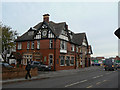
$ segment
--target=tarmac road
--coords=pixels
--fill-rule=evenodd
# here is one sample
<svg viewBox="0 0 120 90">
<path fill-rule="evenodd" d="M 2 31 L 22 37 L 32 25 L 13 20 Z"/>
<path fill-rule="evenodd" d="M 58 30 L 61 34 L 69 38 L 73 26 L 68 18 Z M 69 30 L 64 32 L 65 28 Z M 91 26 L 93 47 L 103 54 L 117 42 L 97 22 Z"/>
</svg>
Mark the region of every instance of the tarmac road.
<svg viewBox="0 0 120 90">
<path fill-rule="evenodd" d="M 69 74 L 68 72 L 68 75 L 61 76 L 55 77 L 57 76 L 49 78 L 40 80 L 32 80 L 28 82 L 19 82 L 7 84 L 3 84 L 3 89 L 6 88 L 118 88 L 118 71 L 104 71 L 102 67 L 94 67 L 97 69 L 93 69 L 86 71 L 88 70 L 84 71 L 79 71 L 73 74 Z M 63 71 L 62 73 L 64 73 Z M 52 75 L 51 73 L 50 75 Z"/>
</svg>

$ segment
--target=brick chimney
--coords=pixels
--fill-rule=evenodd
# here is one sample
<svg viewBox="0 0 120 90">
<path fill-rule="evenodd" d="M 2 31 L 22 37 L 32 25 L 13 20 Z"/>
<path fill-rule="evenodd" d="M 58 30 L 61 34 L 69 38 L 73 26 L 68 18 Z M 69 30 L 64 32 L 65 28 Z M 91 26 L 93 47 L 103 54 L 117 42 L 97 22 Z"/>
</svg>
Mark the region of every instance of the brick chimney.
<svg viewBox="0 0 120 90">
<path fill-rule="evenodd" d="M 49 22 L 49 16 L 51 15 L 47 14 L 44 14 L 43 17 L 43 21 L 50 23 Z"/>
</svg>

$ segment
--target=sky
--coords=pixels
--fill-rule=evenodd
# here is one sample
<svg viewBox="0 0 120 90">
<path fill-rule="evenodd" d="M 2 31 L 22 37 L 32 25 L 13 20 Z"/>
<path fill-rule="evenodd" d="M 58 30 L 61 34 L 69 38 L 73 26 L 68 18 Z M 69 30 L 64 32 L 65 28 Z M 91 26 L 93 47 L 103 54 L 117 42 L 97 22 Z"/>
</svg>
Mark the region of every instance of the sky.
<svg viewBox="0 0 120 90">
<path fill-rule="evenodd" d="M 20 36 L 21 35 L 26 32 L 29 28 L 34 26 L 40 22 L 44 21 L 43 20 L 43 14 L 47 14 L 46 13 L 50 14 L 50 21 L 53 21 L 57 23 L 61 22 L 65 22 L 68 24 L 68 28 L 74 32 L 76 33 L 80 33 L 85 32 L 87 36 L 88 42 L 92 47 L 93 51 L 93 55 L 91 56 L 99 56 L 112 57 L 118 55 L 118 38 L 114 35 L 114 31 L 118 28 L 118 2 L 2 2 L 2 23 L 11 27 L 12 27 L 13 30 L 17 30 Z"/>
</svg>

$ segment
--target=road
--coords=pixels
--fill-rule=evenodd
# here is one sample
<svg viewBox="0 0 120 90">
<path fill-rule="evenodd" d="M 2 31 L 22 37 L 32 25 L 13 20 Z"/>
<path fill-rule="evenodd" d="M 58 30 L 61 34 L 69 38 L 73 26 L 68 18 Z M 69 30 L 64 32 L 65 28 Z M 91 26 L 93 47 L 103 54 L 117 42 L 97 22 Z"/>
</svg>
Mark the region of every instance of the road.
<svg viewBox="0 0 120 90">
<path fill-rule="evenodd" d="M 8 84 L 4 84 L 3 87 L 4 88 L 118 88 L 118 72 L 120 71 L 104 71 L 102 67 L 92 70 L 79 72 L 77 72 L 77 73 L 65 76 L 58 77 L 54 77 L 46 79 L 29 81 L 27 82 L 21 82 Z"/>
</svg>

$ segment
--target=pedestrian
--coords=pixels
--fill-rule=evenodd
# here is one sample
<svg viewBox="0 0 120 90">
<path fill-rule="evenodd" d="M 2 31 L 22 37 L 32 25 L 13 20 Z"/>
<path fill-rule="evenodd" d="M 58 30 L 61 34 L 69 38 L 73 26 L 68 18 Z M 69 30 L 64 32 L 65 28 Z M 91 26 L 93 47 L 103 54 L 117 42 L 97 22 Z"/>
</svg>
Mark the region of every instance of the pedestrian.
<svg viewBox="0 0 120 90">
<path fill-rule="evenodd" d="M 25 78 L 26 80 L 28 77 L 28 75 L 31 80 L 30 69 L 31 71 L 31 66 L 29 62 L 28 62 L 25 68 L 25 69 L 27 72 Z"/>
</svg>

